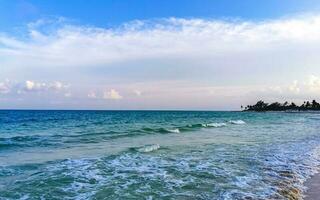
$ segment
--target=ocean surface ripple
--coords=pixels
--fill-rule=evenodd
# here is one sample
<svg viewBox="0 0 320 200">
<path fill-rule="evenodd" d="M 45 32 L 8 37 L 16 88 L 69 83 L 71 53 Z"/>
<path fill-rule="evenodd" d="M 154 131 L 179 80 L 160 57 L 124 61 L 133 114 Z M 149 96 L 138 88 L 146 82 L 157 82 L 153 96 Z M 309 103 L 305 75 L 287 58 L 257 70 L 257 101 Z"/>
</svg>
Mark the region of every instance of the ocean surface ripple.
<svg viewBox="0 0 320 200">
<path fill-rule="evenodd" d="M 305 180 L 317 172 L 320 162 L 320 135 L 319 113 L 264 113 L 230 112 L 162 111 L 0 111 L 0 199 L 300 199 L 306 189 L 304 185 Z"/>
</svg>

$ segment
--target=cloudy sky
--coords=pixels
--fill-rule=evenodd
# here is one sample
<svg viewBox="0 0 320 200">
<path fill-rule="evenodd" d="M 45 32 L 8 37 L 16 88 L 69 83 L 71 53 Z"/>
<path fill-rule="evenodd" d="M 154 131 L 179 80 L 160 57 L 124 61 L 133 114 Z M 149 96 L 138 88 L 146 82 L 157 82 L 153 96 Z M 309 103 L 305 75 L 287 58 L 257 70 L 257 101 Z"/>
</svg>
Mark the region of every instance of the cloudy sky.
<svg viewBox="0 0 320 200">
<path fill-rule="evenodd" d="M 305 100 L 320 99 L 320 2 L 313 0 L 300 1 L 296 0 L 274 0 L 259 2 L 252 0 L 234 1 L 229 0 L 203 1 L 142 0 L 98 1 L 71 0 L 67 1 L 13 0 L 0 0 L 0 109 L 140 109 L 237 110 L 242 106 L 262 99 L 268 101 L 282 101 L 287 100 L 299 103 Z"/>
</svg>

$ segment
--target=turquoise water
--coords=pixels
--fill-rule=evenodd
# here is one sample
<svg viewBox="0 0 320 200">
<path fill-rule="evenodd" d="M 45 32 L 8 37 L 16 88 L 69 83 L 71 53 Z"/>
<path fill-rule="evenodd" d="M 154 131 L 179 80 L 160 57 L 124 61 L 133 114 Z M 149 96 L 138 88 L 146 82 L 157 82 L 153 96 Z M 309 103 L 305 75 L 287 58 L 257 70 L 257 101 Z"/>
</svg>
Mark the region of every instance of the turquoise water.
<svg viewBox="0 0 320 200">
<path fill-rule="evenodd" d="M 316 172 L 320 159 L 320 113 L 270 113 L 224 112 L 104 111 L 0 111 L 0 199 L 273 199 L 300 198 L 299 194 L 305 190 L 303 183 L 311 175 Z"/>
</svg>

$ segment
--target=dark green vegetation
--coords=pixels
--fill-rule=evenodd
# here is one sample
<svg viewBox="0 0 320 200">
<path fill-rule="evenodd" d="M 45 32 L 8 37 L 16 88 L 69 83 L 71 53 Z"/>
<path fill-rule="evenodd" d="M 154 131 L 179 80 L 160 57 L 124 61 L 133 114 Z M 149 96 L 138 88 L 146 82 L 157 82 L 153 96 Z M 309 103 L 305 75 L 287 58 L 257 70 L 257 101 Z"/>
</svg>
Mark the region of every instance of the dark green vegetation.
<svg viewBox="0 0 320 200">
<path fill-rule="evenodd" d="M 319 104 L 316 100 L 310 101 L 312 102 L 306 101 L 301 105 L 299 106 L 292 102 L 290 103 L 286 101 L 287 102 L 281 103 L 277 102 L 271 103 L 265 103 L 264 101 L 260 100 L 254 105 L 249 105 L 244 108 L 244 111 L 260 111 L 258 112 L 267 111 L 293 111 L 291 110 L 298 111 L 320 111 L 320 102 Z"/>
</svg>

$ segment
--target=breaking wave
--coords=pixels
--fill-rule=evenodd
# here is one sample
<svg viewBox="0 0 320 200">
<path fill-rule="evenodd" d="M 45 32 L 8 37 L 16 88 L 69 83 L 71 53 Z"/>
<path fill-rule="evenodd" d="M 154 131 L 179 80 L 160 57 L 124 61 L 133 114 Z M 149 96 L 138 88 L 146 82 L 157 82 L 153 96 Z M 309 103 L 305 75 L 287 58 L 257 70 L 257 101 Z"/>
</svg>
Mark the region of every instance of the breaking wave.
<svg viewBox="0 0 320 200">
<path fill-rule="evenodd" d="M 232 124 L 237 124 L 238 125 L 245 124 L 247 123 L 242 120 L 230 120 L 229 122 Z"/>
<path fill-rule="evenodd" d="M 226 123 L 209 123 L 207 124 L 203 124 L 203 127 L 216 127 L 214 128 L 222 127 L 226 126 Z"/>
<path fill-rule="evenodd" d="M 154 144 L 150 145 L 146 145 L 142 147 L 136 148 L 134 149 L 137 151 L 142 153 L 146 153 L 158 150 L 160 147 L 160 145 L 158 144 Z"/>
<path fill-rule="evenodd" d="M 40 136 L 42 135 L 22 136 L 17 136 L 5 138 L 0 138 L 0 149 L 5 149 L 17 147 L 25 147 L 61 145 L 63 143 L 67 144 L 78 143 L 96 143 L 102 140 L 107 140 L 120 138 L 127 137 L 134 137 L 138 135 L 151 134 L 164 134 L 175 133 L 175 134 L 194 131 L 205 128 L 220 128 L 228 126 L 227 122 L 212 122 L 210 123 L 203 123 L 189 124 L 184 126 L 168 127 L 162 127 L 156 128 L 150 127 L 146 127 L 134 130 L 129 130 L 125 132 L 116 131 L 88 132 L 66 135 Z M 241 124 L 245 124 L 245 122 L 241 120 L 232 120 L 228 123 L 237 125 Z"/>
</svg>

